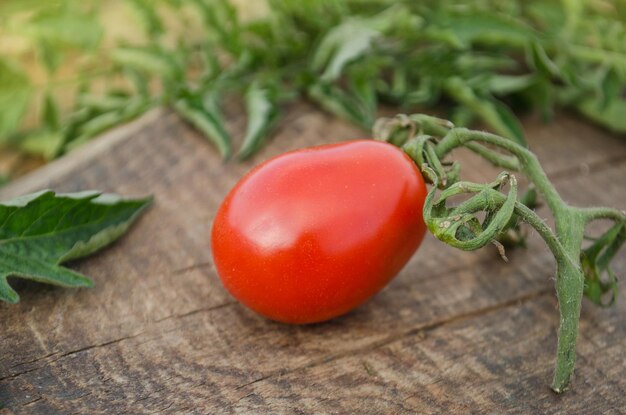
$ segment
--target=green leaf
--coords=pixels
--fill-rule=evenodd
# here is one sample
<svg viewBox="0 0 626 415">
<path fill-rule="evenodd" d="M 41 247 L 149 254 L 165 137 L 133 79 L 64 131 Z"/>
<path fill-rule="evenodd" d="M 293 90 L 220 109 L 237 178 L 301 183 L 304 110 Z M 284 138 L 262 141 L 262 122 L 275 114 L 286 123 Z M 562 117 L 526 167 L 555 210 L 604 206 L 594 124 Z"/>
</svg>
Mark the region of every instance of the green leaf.
<svg viewBox="0 0 626 415">
<path fill-rule="evenodd" d="M 128 67 L 140 72 L 158 76 L 170 79 L 181 79 L 184 72 L 176 58 L 173 54 L 155 47 L 122 47 L 114 50 L 111 55 L 112 60 L 119 65 L 123 67 Z"/>
<path fill-rule="evenodd" d="M 375 117 L 378 103 L 376 94 L 375 85 L 371 80 L 377 78 L 377 74 L 373 73 L 370 71 L 365 70 L 360 73 L 353 74 L 349 83 L 352 92 L 360 104 L 361 110 L 365 117 L 367 124 L 372 124 Z"/>
<path fill-rule="evenodd" d="M 142 114 L 151 107 L 153 103 L 140 96 L 135 96 L 125 100 L 124 105 L 116 109 L 101 113 L 94 113 L 85 120 L 73 126 L 71 133 L 65 133 L 62 150 L 71 150 L 83 144 L 98 135 L 118 125 L 131 120 Z"/>
<path fill-rule="evenodd" d="M 480 53 L 472 52 L 470 53 L 463 53 L 456 58 L 456 64 L 463 72 L 482 73 L 497 73 L 501 72 L 514 73 L 520 71 L 520 64 L 513 58 L 503 55 L 491 55 Z"/>
<path fill-rule="evenodd" d="M 26 153 L 40 156 L 48 160 L 54 158 L 59 152 L 65 140 L 65 137 L 61 127 L 58 107 L 50 91 L 46 91 L 44 95 L 41 114 L 41 123 L 43 128 L 26 134 L 22 136 L 17 135 L 11 143 Z"/>
<path fill-rule="evenodd" d="M 600 84 L 600 89 L 602 93 L 602 107 L 607 108 L 610 104 L 612 102 L 620 99 L 620 93 L 622 92 L 621 81 L 619 76 L 615 70 L 609 69 L 603 78 Z"/>
<path fill-rule="evenodd" d="M 60 50 L 52 45 L 45 39 L 41 39 L 38 44 L 39 48 L 38 48 L 41 58 L 48 73 L 53 74 L 61 63 L 63 54 Z"/>
<path fill-rule="evenodd" d="M 526 142 L 519 122 L 516 118 L 504 104 L 499 102 L 494 99 L 490 99 L 478 96 L 460 77 L 452 77 L 446 81 L 445 85 L 446 91 L 450 96 L 466 107 L 474 112 L 497 133 L 514 140 L 520 144 L 526 146 Z"/>
<path fill-rule="evenodd" d="M 596 63 L 609 66 L 623 73 L 626 72 L 626 53 L 622 53 L 610 50 L 582 45 L 571 44 L 573 45 L 568 45 L 568 51 L 573 57 L 582 61 L 587 61 L 591 63 Z"/>
<path fill-rule="evenodd" d="M 123 122 L 124 118 L 122 113 L 115 109 L 114 111 L 103 113 L 92 118 L 80 126 L 78 130 L 79 134 L 84 136 L 93 137 Z"/>
<path fill-rule="evenodd" d="M 583 14 L 584 8 L 584 1 L 578 0 L 561 0 L 564 8 L 566 19 L 566 25 L 569 30 L 575 30 L 581 18 L 584 18 Z"/>
<path fill-rule="evenodd" d="M 229 135 L 224 126 L 223 118 L 219 110 L 217 93 L 213 91 L 209 91 L 201 98 L 196 94 L 187 94 L 176 101 L 173 106 L 179 115 L 189 122 L 202 133 L 216 146 L 223 159 L 230 157 L 231 147 L 231 140 Z"/>
<path fill-rule="evenodd" d="M 394 5 L 373 16 L 367 17 L 355 17 L 349 18 L 329 30 L 324 36 L 312 57 L 311 66 L 315 71 L 325 70 L 321 76 L 321 82 L 329 83 L 338 79 L 342 74 L 344 68 L 352 62 L 362 57 L 372 50 L 374 41 L 390 30 L 400 28 L 407 31 L 414 30 L 420 25 L 421 21 L 417 16 L 413 16 L 406 7 L 399 5 Z"/>
<path fill-rule="evenodd" d="M 94 14 L 82 13 L 72 10 L 67 10 L 63 8 L 57 10 L 49 10 L 36 16 L 29 22 L 21 27 L 21 31 L 28 36 L 37 40 L 44 41 L 49 44 L 62 47 L 66 46 L 75 47 L 83 49 L 94 49 L 100 42 L 102 35 L 102 29 Z"/>
<path fill-rule="evenodd" d="M 608 103 L 604 103 L 603 99 L 599 97 L 594 97 L 584 100 L 575 106 L 577 109 L 588 118 L 610 130 L 620 133 L 626 133 L 626 100 L 617 98 L 612 100 Z"/>
<path fill-rule="evenodd" d="M 552 119 L 554 115 L 554 105 L 556 97 L 554 85 L 550 83 L 549 79 L 543 77 L 539 77 L 534 84 L 530 86 L 525 92 L 530 101 L 539 111 L 544 121 L 548 121 Z"/>
<path fill-rule="evenodd" d="M 349 93 L 334 85 L 318 83 L 311 86 L 308 91 L 309 96 L 325 110 L 340 117 L 352 122 L 361 127 L 368 130 L 372 127 L 374 120 L 371 114 L 367 110 L 366 106 L 355 96 L 350 95 Z"/>
<path fill-rule="evenodd" d="M 472 124 L 475 120 L 476 114 L 467 108 L 463 106 L 459 106 L 454 108 L 450 116 L 450 121 L 456 126 L 462 127 L 466 127 Z"/>
<path fill-rule="evenodd" d="M 194 6 L 199 13 L 203 23 L 211 42 L 226 48 L 232 55 L 236 56 L 241 53 L 240 37 L 241 33 L 237 11 L 231 1 L 225 0 L 190 0 L 189 3 Z"/>
<path fill-rule="evenodd" d="M 261 86 L 257 83 L 253 83 L 246 93 L 246 107 L 248 115 L 248 123 L 246 132 L 238 157 L 243 160 L 255 153 L 278 118 L 278 111 L 277 92 L 274 88 Z"/>
<path fill-rule="evenodd" d="M 538 72 L 547 78 L 561 79 L 563 76 L 559 68 L 549 57 L 542 45 L 537 41 L 530 43 L 529 59 L 529 64 L 533 66 Z"/>
<path fill-rule="evenodd" d="M 150 36 L 158 36 L 164 32 L 163 24 L 157 13 L 157 8 L 158 2 L 147 0 L 126 0 L 137 20 L 143 27 L 144 31 Z"/>
<path fill-rule="evenodd" d="M 467 48 L 474 44 L 497 45 L 505 45 L 509 47 L 524 47 L 528 41 L 537 37 L 537 33 L 528 25 L 514 17 L 496 13 L 492 10 L 478 10 L 469 8 L 465 10 L 449 8 L 447 16 L 438 16 L 438 20 L 434 22 L 433 27 L 428 31 L 442 40 L 447 37 L 460 47 Z"/>
<path fill-rule="evenodd" d="M 495 74 L 488 79 L 488 88 L 490 92 L 496 95 L 506 95 L 524 90 L 533 85 L 536 81 L 536 77 L 530 74 L 522 75 L 503 75 Z"/>
<path fill-rule="evenodd" d="M 329 31 L 321 42 L 314 55 L 312 61 L 312 66 L 314 70 L 320 70 L 325 69 L 320 78 L 326 82 L 331 82 L 337 79 L 341 74 L 343 69 L 346 65 L 362 56 L 370 49 L 375 38 L 379 36 L 380 32 L 372 28 L 368 21 L 357 19 L 351 19 L 334 28 Z"/>
<path fill-rule="evenodd" d="M 129 82 L 134 88 L 136 93 L 144 99 L 150 99 L 150 91 L 149 80 L 143 74 L 136 70 L 127 66 L 124 71 L 125 76 L 127 77 Z"/>
<path fill-rule="evenodd" d="M 151 202 L 151 198 L 139 199 L 124 199 L 114 194 L 103 194 L 93 191 L 65 194 L 56 194 L 48 189 L 40 192 L 23 196 L 0 204 L 0 300 L 12 303 L 19 302 L 19 296 L 8 284 L 7 277 L 17 277 L 65 287 L 88 287 L 93 285 L 92 281 L 85 276 L 61 266 L 61 263 L 88 255 L 111 243 L 122 235 Z"/>
<path fill-rule="evenodd" d="M 6 140 L 8 135 L 15 132 L 19 125 L 23 117 L 29 103 L 31 95 L 31 86 L 29 81 L 22 70 L 14 63 L 6 59 L 0 58 L 0 141 Z"/>
<path fill-rule="evenodd" d="M 130 97 L 128 94 L 118 94 L 96 95 L 85 92 L 79 94 L 77 98 L 77 105 L 82 108 L 87 108 L 97 113 L 109 112 L 110 111 L 119 110 L 126 106 Z"/>
<path fill-rule="evenodd" d="M 57 105 L 52 94 L 48 90 L 44 97 L 44 102 L 42 116 L 42 122 L 45 127 L 50 130 L 58 130 L 60 127 L 60 122 L 58 106 Z"/>
<path fill-rule="evenodd" d="M 512 111 L 502 102 L 494 99 L 491 103 L 497 115 L 498 119 L 488 119 L 489 122 L 504 133 L 507 132 L 507 135 L 520 144 L 527 147 L 527 144 L 524 135 L 523 129 L 520 122 Z"/>
<path fill-rule="evenodd" d="M 61 149 L 65 141 L 64 134 L 58 130 L 54 131 L 42 130 L 27 135 L 20 139 L 18 143 L 19 148 L 26 153 L 40 156 L 48 160 L 50 160 L 56 157 Z"/>
<path fill-rule="evenodd" d="M 619 252 L 621 248 L 626 241 L 626 222 L 622 222 L 616 224 L 592 244 L 581 252 L 581 262 L 585 279 L 584 294 L 594 303 L 601 306 L 610 306 L 617 300 L 618 281 L 611 267 L 611 263 L 613 259 Z M 609 302 L 603 301 L 604 295 L 608 292 L 612 293 Z"/>
</svg>

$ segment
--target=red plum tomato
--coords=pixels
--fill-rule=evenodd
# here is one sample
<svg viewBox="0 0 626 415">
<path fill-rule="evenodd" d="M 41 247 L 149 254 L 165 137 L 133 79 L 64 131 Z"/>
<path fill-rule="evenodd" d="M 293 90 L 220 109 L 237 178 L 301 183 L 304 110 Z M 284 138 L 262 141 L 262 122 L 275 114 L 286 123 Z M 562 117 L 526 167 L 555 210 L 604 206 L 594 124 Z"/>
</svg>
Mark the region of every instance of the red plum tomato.
<svg viewBox="0 0 626 415">
<path fill-rule="evenodd" d="M 223 201 L 214 220 L 211 239 L 214 262 L 223 285 L 240 302 L 260 314 L 276 321 L 298 324 L 320 322 L 343 314 L 363 303 L 383 288 L 404 266 L 421 243 L 425 232 L 422 211 L 427 190 L 422 177 L 412 160 L 395 146 L 372 140 L 358 140 L 294 151 L 278 156 L 256 167 L 240 180 Z"/>
</svg>

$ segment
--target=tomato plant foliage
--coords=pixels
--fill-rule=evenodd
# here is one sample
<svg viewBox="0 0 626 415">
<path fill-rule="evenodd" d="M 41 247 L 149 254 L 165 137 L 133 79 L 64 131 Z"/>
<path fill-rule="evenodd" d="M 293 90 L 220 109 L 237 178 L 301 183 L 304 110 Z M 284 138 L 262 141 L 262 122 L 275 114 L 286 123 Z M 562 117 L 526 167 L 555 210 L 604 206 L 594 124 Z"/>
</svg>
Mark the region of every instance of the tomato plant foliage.
<svg viewBox="0 0 626 415">
<path fill-rule="evenodd" d="M 101 194 L 93 191 L 65 194 L 56 194 L 51 191 L 43 191 L 0 203 L 0 300 L 12 303 L 19 302 L 19 296 L 8 284 L 7 277 L 24 278 L 55 285 L 71 287 L 88 287 L 93 284 L 90 279 L 59 264 L 88 255 L 107 245 L 121 236 L 139 215 L 150 204 L 150 199 L 126 200 L 111 194 Z"/>
<path fill-rule="evenodd" d="M 285 103 L 306 97 L 326 110 L 369 130 L 379 104 L 397 105 L 402 108 L 444 106 L 457 126 L 481 121 L 494 132 L 524 143 L 523 131 L 513 112 L 533 107 L 549 120 L 556 108 L 572 108 L 592 121 L 619 132 L 626 132 L 624 90 L 626 83 L 626 5 L 623 1 L 468 1 L 312 0 L 270 0 L 265 8 L 254 2 L 239 10 L 228 0 L 162 1 L 126 0 L 127 10 L 144 33 L 137 39 L 122 39 L 111 49 L 99 47 L 109 32 L 98 21 L 101 0 L 45 2 L 11 0 L 0 6 L 0 15 L 6 23 L 0 33 L 23 40 L 31 48 L 21 53 L 0 52 L 0 139 L 29 152 L 54 157 L 76 147 L 105 130 L 129 120 L 158 105 L 169 105 L 200 131 L 227 157 L 234 151 L 219 107 L 225 94 L 245 99 L 248 124 L 239 158 L 250 157 L 271 133 Z M 57 97 L 68 85 L 77 91 L 73 109 L 62 108 L 59 123 L 49 123 L 48 111 L 40 111 L 41 121 L 33 128 L 19 128 L 29 106 L 59 107 Z M 19 63 L 35 54 L 46 76 L 44 82 L 28 79 Z M 67 57 L 80 55 L 77 78 L 65 79 L 58 69 Z M 248 17 L 239 16 L 250 8 L 259 8 Z"/>
</svg>

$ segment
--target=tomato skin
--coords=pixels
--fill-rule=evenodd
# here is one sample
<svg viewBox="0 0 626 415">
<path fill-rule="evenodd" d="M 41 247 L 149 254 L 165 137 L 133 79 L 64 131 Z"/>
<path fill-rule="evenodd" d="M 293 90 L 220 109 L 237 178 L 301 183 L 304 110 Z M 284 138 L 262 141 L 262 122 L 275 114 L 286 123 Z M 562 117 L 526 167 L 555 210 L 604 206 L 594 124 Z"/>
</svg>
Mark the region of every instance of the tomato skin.
<svg viewBox="0 0 626 415">
<path fill-rule="evenodd" d="M 422 177 L 412 160 L 396 147 L 386 143 L 370 140 L 358 140 L 290 152 L 272 159 L 256 167 L 240 180 L 227 196 L 217 212 L 212 229 L 212 247 L 214 262 L 221 280 L 228 291 L 242 303 L 260 314 L 277 321 L 300 324 L 324 321 L 348 312 L 368 299 L 384 287 L 403 267 L 421 243 L 426 228 L 421 214 L 427 190 Z"/>
</svg>

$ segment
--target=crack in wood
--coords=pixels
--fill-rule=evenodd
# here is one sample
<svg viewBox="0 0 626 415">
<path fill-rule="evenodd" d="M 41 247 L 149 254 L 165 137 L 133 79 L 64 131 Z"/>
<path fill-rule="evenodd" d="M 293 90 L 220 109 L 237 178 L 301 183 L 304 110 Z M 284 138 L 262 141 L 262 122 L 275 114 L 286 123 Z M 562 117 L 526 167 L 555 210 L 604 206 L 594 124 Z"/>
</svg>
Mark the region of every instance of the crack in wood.
<svg viewBox="0 0 626 415">
<path fill-rule="evenodd" d="M 31 401 L 27 402 L 22 405 L 24 407 L 26 407 L 35 403 L 43 399 L 43 398 L 44 397 L 40 396 L 35 399 Z"/>
<path fill-rule="evenodd" d="M 237 304 L 237 301 L 233 300 L 228 302 L 213 306 L 206 307 L 195 309 L 185 313 L 179 314 L 170 315 L 154 321 L 154 323 L 158 323 L 164 321 L 172 319 L 177 319 L 186 317 L 194 315 L 200 313 L 204 312 L 208 312 L 220 309 Z"/>
<path fill-rule="evenodd" d="M 123 337 L 102 343 L 83 347 L 78 349 L 63 353 L 59 352 L 50 353 L 42 357 L 26 362 L 15 365 L 10 368 L 13 368 L 29 364 L 36 363 L 54 356 L 58 356 L 57 358 L 46 362 L 47 365 L 68 356 L 95 348 L 104 347 L 126 340 L 134 338 L 148 331 L 149 330 L 144 330 L 133 335 Z M 194 315 L 203 312 L 207 312 L 227 307 L 238 303 L 235 300 L 214 306 L 197 309 L 181 314 L 167 316 L 153 322 L 156 324 L 166 320 L 182 318 Z M 6 376 L 0 377 L 0 381 L 2 381 L 13 378 L 41 369 L 42 365 L 26 370 Z"/>
<path fill-rule="evenodd" d="M 47 357 L 54 356 L 58 356 L 56 359 L 50 360 L 45 363 L 49 365 L 63 358 L 79 353 L 91 350 L 92 349 L 104 347 L 121 342 L 122 341 L 134 338 L 144 333 L 144 331 L 132 335 L 123 337 L 109 341 L 93 345 L 91 345 L 63 353 L 59 352 L 54 353 L 42 358 L 32 361 L 35 362 L 46 359 Z M 0 381 L 15 378 L 22 375 L 35 371 L 42 368 L 44 366 L 39 366 L 34 368 L 6 376 L 0 378 Z"/>
<path fill-rule="evenodd" d="M 205 261 L 207 262 L 202 262 L 185 267 L 184 267 L 170 271 L 169 273 L 173 275 L 177 275 L 183 273 L 197 269 L 209 267 L 213 267 L 213 263 L 209 261 Z"/>
</svg>

